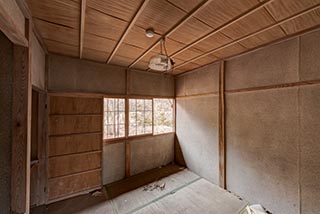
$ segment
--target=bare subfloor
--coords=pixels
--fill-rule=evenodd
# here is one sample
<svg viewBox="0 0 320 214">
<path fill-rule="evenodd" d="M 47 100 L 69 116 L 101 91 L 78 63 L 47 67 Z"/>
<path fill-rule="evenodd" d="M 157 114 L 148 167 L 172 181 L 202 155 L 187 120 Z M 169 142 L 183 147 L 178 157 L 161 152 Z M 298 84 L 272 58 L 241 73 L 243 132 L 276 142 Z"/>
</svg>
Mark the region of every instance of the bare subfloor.
<svg viewBox="0 0 320 214">
<path fill-rule="evenodd" d="M 187 169 L 182 169 L 177 166 L 172 165 L 158 169 L 152 170 L 122 181 L 104 187 L 101 195 L 97 196 L 89 194 L 62 201 L 45 206 L 34 208 L 30 211 L 35 214 L 42 213 L 88 213 L 105 214 L 144 213 L 148 214 L 173 213 L 230 214 L 234 214 L 241 213 L 247 203 L 234 195 L 222 189 L 193 173 Z"/>
</svg>

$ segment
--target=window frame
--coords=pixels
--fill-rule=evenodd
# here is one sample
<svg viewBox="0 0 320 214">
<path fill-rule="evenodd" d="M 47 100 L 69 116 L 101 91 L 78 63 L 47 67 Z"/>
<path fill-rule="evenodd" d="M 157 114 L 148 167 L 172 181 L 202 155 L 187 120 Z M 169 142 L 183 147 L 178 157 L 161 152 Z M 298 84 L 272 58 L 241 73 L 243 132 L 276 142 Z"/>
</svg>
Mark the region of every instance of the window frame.
<svg viewBox="0 0 320 214">
<path fill-rule="evenodd" d="M 153 129 L 153 136 L 163 135 L 173 133 L 175 133 L 176 125 L 175 126 L 176 122 L 176 119 L 175 121 L 176 115 L 175 117 L 176 111 L 176 102 L 175 98 L 159 97 L 154 97 L 153 99 L 152 97 L 153 105 L 153 111 L 154 109 L 154 99 L 171 99 L 173 101 L 172 106 L 173 104 L 172 113 L 172 119 L 173 125 L 172 130 L 171 132 L 159 133 L 155 133 L 154 130 L 154 110 L 153 113 L 153 121 L 152 119 L 153 123 L 152 127 Z"/>
<path fill-rule="evenodd" d="M 136 97 L 132 98 L 133 97 L 129 97 L 127 98 L 128 102 L 128 127 L 127 125 L 128 129 L 128 138 L 143 136 L 153 136 L 153 129 L 154 125 L 153 114 L 154 111 L 153 106 L 154 108 L 153 103 L 153 98 L 140 98 Z M 136 135 L 131 135 L 130 137 L 130 116 L 129 118 L 130 112 L 130 99 L 133 100 L 151 100 L 152 107 L 151 108 L 151 129 L 152 127 L 151 133 L 137 134 L 137 128 L 136 131 Z M 135 110 L 136 114 L 138 113 L 137 109 Z M 145 113 L 145 110 L 144 111 Z"/>
<path fill-rule="evenodd" d="M 126 107 L 126 99 L 125 97 L 115 96 L 103 96 L 103 103 L 102 105 L 103 109 L 102 126 L 102 137 L 104 142 L 116 141 L 120 141 L 126 139 L 126 124 L 127 120 Z M 104 136 L 104 117 L 105 119 L 104 103 L 105 99 L 124 99 L 124 108 L 125 119 L 124 123 L 125 133 L 123 137 L 106 138 Z"/>
<path fill-rule="evenodd" d="M 158 136 L 163 135 L 172 134 L 176 132 L 176 98 L 174 97 L 149 96 L 137 96 L 131 95 L 133 96 L 123 95 L 103 95 L 102 99 L 103 99 L 103 107 L 102 128 L 102 138 L 103 142 L 110 143 L 124 142 L 126 140 L 141 138 L 154 136 Z M 123 99 L 125 100 L 125 133 L 124 137 L 110 138 L 104 138 L 104 118 L 105 114 L 104 109 L 104 98 Z M 135 135 L 129 136 L 129 105 L 129 100 L 131 99 L 137 99 L 135 100 L 144 99 L 151 100 L 152 102 L 152 131 L 151 133 Z M 172 132 L 161 133 L 157 134 L 154 133 L 154 99 L 171 99 L 173 102 L 173 123 Z"/>
</svg>

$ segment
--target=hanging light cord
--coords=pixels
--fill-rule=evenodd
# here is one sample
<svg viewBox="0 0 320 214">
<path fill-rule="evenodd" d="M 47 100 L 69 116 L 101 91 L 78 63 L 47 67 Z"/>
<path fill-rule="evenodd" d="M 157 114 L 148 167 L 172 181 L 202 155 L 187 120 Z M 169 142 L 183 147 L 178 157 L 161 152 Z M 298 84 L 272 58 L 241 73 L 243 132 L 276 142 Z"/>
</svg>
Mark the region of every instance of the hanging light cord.
<svg viewBox="0 0 320 214">
<path fill-rule="evenodd" d="M 167 52 L 166 46 L 165 43 L 165 38 L 162 38 L 160 44 L 160 52 L 162 56 L 163 54 L 162 49 L 164 50 L 165 54 L 165 55 L 168 59 L 168 66 L 169 64 L 170 62 L 172 66 L 171 70 L 173 70 L 174 63 L 172 63 L 170 58 Z M 163 74 L 168 73 L 169 70 L 168 69 L 169 65 L 166 70 L 167 71 L 162 72 L 165 73 Z"/>
</svg>

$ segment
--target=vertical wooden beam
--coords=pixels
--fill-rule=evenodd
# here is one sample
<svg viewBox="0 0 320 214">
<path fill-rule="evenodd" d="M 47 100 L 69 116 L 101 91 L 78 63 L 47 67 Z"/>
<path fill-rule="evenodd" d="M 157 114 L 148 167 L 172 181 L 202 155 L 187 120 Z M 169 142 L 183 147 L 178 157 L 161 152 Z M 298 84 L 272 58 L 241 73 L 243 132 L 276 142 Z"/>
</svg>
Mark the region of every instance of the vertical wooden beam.
<svg viewBox="0 0 320 214">
<path fill-rule="evenodd" d="M 30 56 L 29 48 L 15 45 L 14 50 L 13 85 L 13 97 L 12 116 L 13 120 L 12 135 L 13 142 L 12 143 L 12 162 L 11 197 L 11 209 L 12 213 L 29 213 L 30 201 L 30 160 L 31 138 L 31 95 L 32 89 L 31 85 Z M 26 20 L 26 36 L 29 41 L 30 30 L 29 21 Z"/>
<path fill-rule="evenodd" d="M 224 75 L 225 69 L 225 62 L 221 61 L 220 65 L 219 78 L 219 186 L 222 188 L 226 189 L 226 153 L 225 132 L 225 97 L 224 93 L 225 89 L 224 83 L 225 85 L 225 79 Z"/>
<path fill-rule="evenodd" d="M 83 53 L 84 34 L 85 22 L 86 6 L 86 0 L 81 0 L 81 8 L 80 25 L 80 33 L 79 37 L 80 39 L 79 43 L 80 41 L 79 48 L 79 56 L 81 60 Z"/>
<path fill-rule="evenodd" d="M 126 70 L 126 83 L 125 81 L 126 87 L 125 85 L 126 89 L 125 108 L 125 135 L 126 139 L 125 144 L 125 177 L 130 177 L 130 173 L 131 169 L 130 170 L 131 154 L 131 150 L 130 143 L 128 139 L 129 133 L 129 102 L 128 95 L 130 92 L 130 72 L 127 68 Z"/>
<path fill-rule="evenodd" d="M 125 154 L 126 152 L 125 157 L 125 177 L 130 177 L 131 171 L 130 173 L 131 166 L 130 168 L 131 160 L 130 162 L 131 156 L 131 149 L 130 142 L 128 141 L 126 141 L 125 146 Z"/>
<path fill-rule="evenodd" d="M 38 199 L 38 205 L 40 205 L 45 204 L 46 198 L 46 192 L 45 192 L 47 184 L 46 181 L 47 172 L 46 171 L 46 163 L 47 151 L 46 147 L 47 129 L 47 109 L 46 107 L 47 97 L 45 92 L 39 92 L 39 103 L 38 110 L 39 108 L 38 117 L 39 118 L 38 123 L 39 130 L 38 137 L 38 156 L 39 160 L 38 173 L 38 188 L 39 192 Z"/>
</svg>

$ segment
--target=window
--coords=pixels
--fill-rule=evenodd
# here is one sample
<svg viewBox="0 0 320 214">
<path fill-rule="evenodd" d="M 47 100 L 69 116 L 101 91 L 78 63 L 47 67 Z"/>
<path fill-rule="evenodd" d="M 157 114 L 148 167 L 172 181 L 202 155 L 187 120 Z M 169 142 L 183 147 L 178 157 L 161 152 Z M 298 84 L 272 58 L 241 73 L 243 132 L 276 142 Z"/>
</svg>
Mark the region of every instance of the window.
<svg viewBox="0 0 320 214">
<path fill-rule="evenodd" d="M 128 137 L 140 135 L 157 134 L 169 133 L 174 131 L 174 99 L 161 98 L 147 99 L 135 99 L 115 98 L 104 98 L 104 108 L 103 135 L 104 139 L 112 139 Z M 127 108 L 124 106 L 128 104 Z"/>
<path fill-rule="evenodd" d="M 116 138 L 125 137 L 125 99 L 117 98 L 104 98 L 104 139 L 111 139 Z"/>
<path fill-rule="evenodd" d="M 174 117 L 173 110 L 174 100 L 172 99 L 154 99 L 154 134 L 159 134 L 173 132 L 174 128 Z"/>
<path fill-rule="evenodd" d="M 140 135 L 148 134 L 152 134 L 152 99 L 129 99 L 129 136 Z"/>
</svg>

